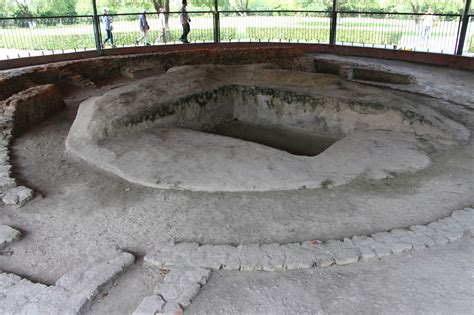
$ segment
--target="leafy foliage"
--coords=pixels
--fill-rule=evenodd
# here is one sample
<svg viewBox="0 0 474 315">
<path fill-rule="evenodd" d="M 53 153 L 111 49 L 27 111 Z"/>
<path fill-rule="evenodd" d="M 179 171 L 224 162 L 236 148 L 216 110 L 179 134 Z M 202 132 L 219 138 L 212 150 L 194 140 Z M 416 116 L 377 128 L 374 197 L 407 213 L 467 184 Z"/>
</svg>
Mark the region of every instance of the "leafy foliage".
<svg viewBox="0 0 474 315">
<path fill-rule="evenodd" d="M 398 12 L 426 12 L 430 8 L 436 13 L 461 13 L 464 7 L 465 0 L 338 0 L 337 9 L 345 11 Z M 92 14 L 92 5 L 91 0 L 38 0 L 32 1 L 12 0 L 1 0 L 0 5 L 0 16 L 6 17 L 63 15 Z M 218 0 L 220 10 L 312 10 L 331 11 L 333 0 Z M 156 11 L 159 7 L 164 6 L 167 11 L 177 11 L 181 5 L 181 0 L 97 0 L 97 7 L 100 13 L 103 8 L 109 8 L 111 13 L 137 13 L 144 9 Z M 214 0 L 188 0 L 189 10 L 214 10 Z"/>
<path fill-rule="evenodd" d="M 329 28 L 282 28 L 260 27 L 248 27 L 247 30 L 247 36 L 251 38 L 264 41 L 271 40 L 280 39 L 283 41 L 295 40 L 312 41 L 329 42 Z"/>
<path fill-rule="evenodd" d="M 345 29 L 337 31 L 337 41 L 344 42 L 359 43 L 368 44 L 391 45 L 399 45 L 404 32 L 398 31 L 390 31 L 381 33 L 377 31 L 372 31 L 354 32 L 351 30 L 343 30 Z"/>
</svg>

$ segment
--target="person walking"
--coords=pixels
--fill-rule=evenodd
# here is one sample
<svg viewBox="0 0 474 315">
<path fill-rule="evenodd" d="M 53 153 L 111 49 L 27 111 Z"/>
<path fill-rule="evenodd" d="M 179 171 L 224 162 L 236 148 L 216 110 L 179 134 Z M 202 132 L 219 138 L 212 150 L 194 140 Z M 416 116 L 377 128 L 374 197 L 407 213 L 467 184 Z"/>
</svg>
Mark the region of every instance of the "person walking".
<svg viewBox="0 0 474 315">
<path fill-rule="evenodd" d="M 140 32 L 142 32 L 142 36 L 138 39 L 137 39 L 135 44 L 138 45 L 142 40 L 144 43 L 144 45 L 150 45 L 148 42 L 148 32 L 150 28 L 146 18 L 146 11 L 145 9 L 141 15 L 140 14 L 139 20 L 139 24 Z"/>
<path fill-rule="evenodd" d="M 159 38 L 160 42 L 166 43 L 167 39 L 166 38 L 166 24 L 165 9 L 164 7 L 160 7 L 159 19 L 160 31 L 160 36 Z"/>
<path fill-rule="evenodd" d="M 429 8 L 426 14 L 423 18 L 423 39 L 425 43 L 426 46 L 431 37 L 431 32 L 434 22 L 435 18 L 433 14 L 433 12 L 431 8 Z"/>
<path fill-rule="evenodd" d="M 188 1 L 184 0 L 182 2 L 182 6 L 180 10 L 180 21 L 183 29 L 183 33 L 181 37 L 180 36 L 180 41 L 184 43 L 189 43 L 187 37 L 190 31 L 190 24 L 191 20 L 186 10 L 187 2 Z"/>
<path fill-rule="evenodd" d="M 109 11 L 106 7 L 103 12 L 103 16 L 102 18 L 107 36 L 102 45 L 102 48 L 104 48 L 106 43 L 110 40 L 110 42 L 113 48 L 117 47 L 114 44 L 113 38 L 113 34 L 112 32 L 113 28 L 112 23 L 113 21 L 111 16 L 109 16 Z"/>
</svg>

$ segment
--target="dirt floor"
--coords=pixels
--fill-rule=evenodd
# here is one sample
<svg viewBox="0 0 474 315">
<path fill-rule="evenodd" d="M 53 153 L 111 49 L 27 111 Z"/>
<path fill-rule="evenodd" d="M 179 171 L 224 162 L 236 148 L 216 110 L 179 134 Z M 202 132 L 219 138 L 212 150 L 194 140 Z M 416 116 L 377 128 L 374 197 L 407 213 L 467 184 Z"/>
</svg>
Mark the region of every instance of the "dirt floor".
<svg viewBox="0 0 474 315">
<path fill-rule="evenodd" d="M 80 103 L 89 97 L 129 83 L 129 79 L 120 77 L 104 82 L 96 90 L 64 91 L 67 106 L 64 111 L 30 129 L 15 140 L 13 147 L 14 176 L 22 183 L 42 195 L 21 208 L 2 206 L 2 223 L 18 229 L 25 235 L 21 240 L 5 249 L 0 256 L 0 269 L 49 285 L 74 266 L 89 263 L 118 249 L 129 251 L 138 257 L 134 266 L 119 279 L 117 285 L 98 297 L 90 312 L 97 314 L 131 313 L 145 295 L 149 295 L 161 277 L 159 270 L 144 265 L 142 258 L 157 242 L 169 239 L 202 243 L 223 244 L 290 242 L 314 239 L 325 240 L 372 233 L 415 224 L 424 224 L 448 215 L 453 211 L 474 205 L 474 143 L 452 146 L 449 151 L 431 153 L 432 165 L 414 174 L 406 174 L 383 180 L 355 180 L 345 185 L 328 189 L 307 189 L 288 191 L 223 193 L 206 193 L 153 189 L 131 184 L 119 178 L 94 168 L 65 154 L 64 143 Z M 368 263 L 360 262 L 351 266 L 288 272 L 217 272 L 189 309 L 190 313 L 305 313 L 471 313 L 474 308 L 474 241 L 466 235 L 462 240 L 444 247 L 403 254 Z M 474 131 L 474 104 L 465 94 L 473 91 L 474 74 L 461 73 L 455 80 L 463 80 L 464 88 L 470 90 L 437 110 Z M 430 106 L 430 97 L 399 91 L 403 95 Z M 422 73 L 445 70 L 417 65 L 423 69 Z M 450 91 L 443 88 L 443 96 Z M 454 70 L 447 70 L 449 77 Z"/>
</svg>

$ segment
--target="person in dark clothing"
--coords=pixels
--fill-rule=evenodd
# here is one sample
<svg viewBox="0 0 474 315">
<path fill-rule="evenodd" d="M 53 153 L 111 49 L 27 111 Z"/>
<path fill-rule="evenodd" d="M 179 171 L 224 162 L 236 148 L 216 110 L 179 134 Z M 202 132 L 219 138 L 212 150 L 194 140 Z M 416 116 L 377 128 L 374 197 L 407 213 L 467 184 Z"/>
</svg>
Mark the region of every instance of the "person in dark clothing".
<svg viewBox="0 0 474 315">
<path fill-rule="evenodd" d="M 146 11 L 145 9 L 141 15 L 140 14 L 139 21 L 139 28 L 142 35 L 139 39 L 136 40 L 136 45 L 138 45 L 142 39 L 145 45 L 149 45 L 148 40 L 148 33 L 150 28 L 146 17 Z"/>
<path fill-rule="evenodd" d="M 187 0 L 183 0 L 182 4 L 182 8 L 180 10 L 180 21 L 183 29 L 183 33 L 179 40 L 183 42 L 184 43 L 189 43 L 187 37 L 190 31 L 190 25 L 191 19 L 190 19 L 186 9 L 187 4 Z"/>
<path fill-rule="evenodd" d="M 112 22 L 112 17 L 107 14 L 109 13 L 108 9 L 104 9 L 104 13 L 103 17 L 102 17 L 105 28 L 105 29 L 107 36 L 102 45 L 102 49 L 109 40 L 113 48 L 117 47 L 114 45 L 113 36 L 112 29 L 113 31 Z"/>
</svg>

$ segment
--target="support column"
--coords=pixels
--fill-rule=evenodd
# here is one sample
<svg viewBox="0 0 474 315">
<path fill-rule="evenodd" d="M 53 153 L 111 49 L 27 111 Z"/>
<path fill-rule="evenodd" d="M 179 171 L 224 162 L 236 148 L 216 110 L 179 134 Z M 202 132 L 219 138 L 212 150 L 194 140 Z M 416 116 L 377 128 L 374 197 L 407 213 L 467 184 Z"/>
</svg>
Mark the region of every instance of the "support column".
<svg viewBox="0 0 474 315">
<path fill-rule="evenodd" d="M 215 43 L 219 43 L 220 41 L 220 20 L 219 11 L 218 0 L 214 0 L 214 41 Z"/>
<path fill-rule="evenodd" d="M 93 25 L 95 41 L 96 45 L 96 49 L 101 49 L 101 45 L 100 26 L 99 19 L 98 15 L 97 10 L 96 0 L 92 0 L 93 12 Z"/>
<path fill-rule="evenodd" d="M 470 9 L 471 5 L 471 0 L 466 0 L 465 6 L 462 19 L 461 28 L 459 36 L 458 45 L 456 50 L 456 54 L 458 55 L 462 55 L 463 54 L 464 46 L 465 45 L 468 26 L 469 20 L 470 19 L 469 14 Z"/>
<path fill-rule="evenodd" d="M 336 44 L 336 39 L 337 19 L 337 0 L 333 0 L 332 11 L 331 18 L 330 35 L 329 44 L 334 45 Z"/>
</svg>

